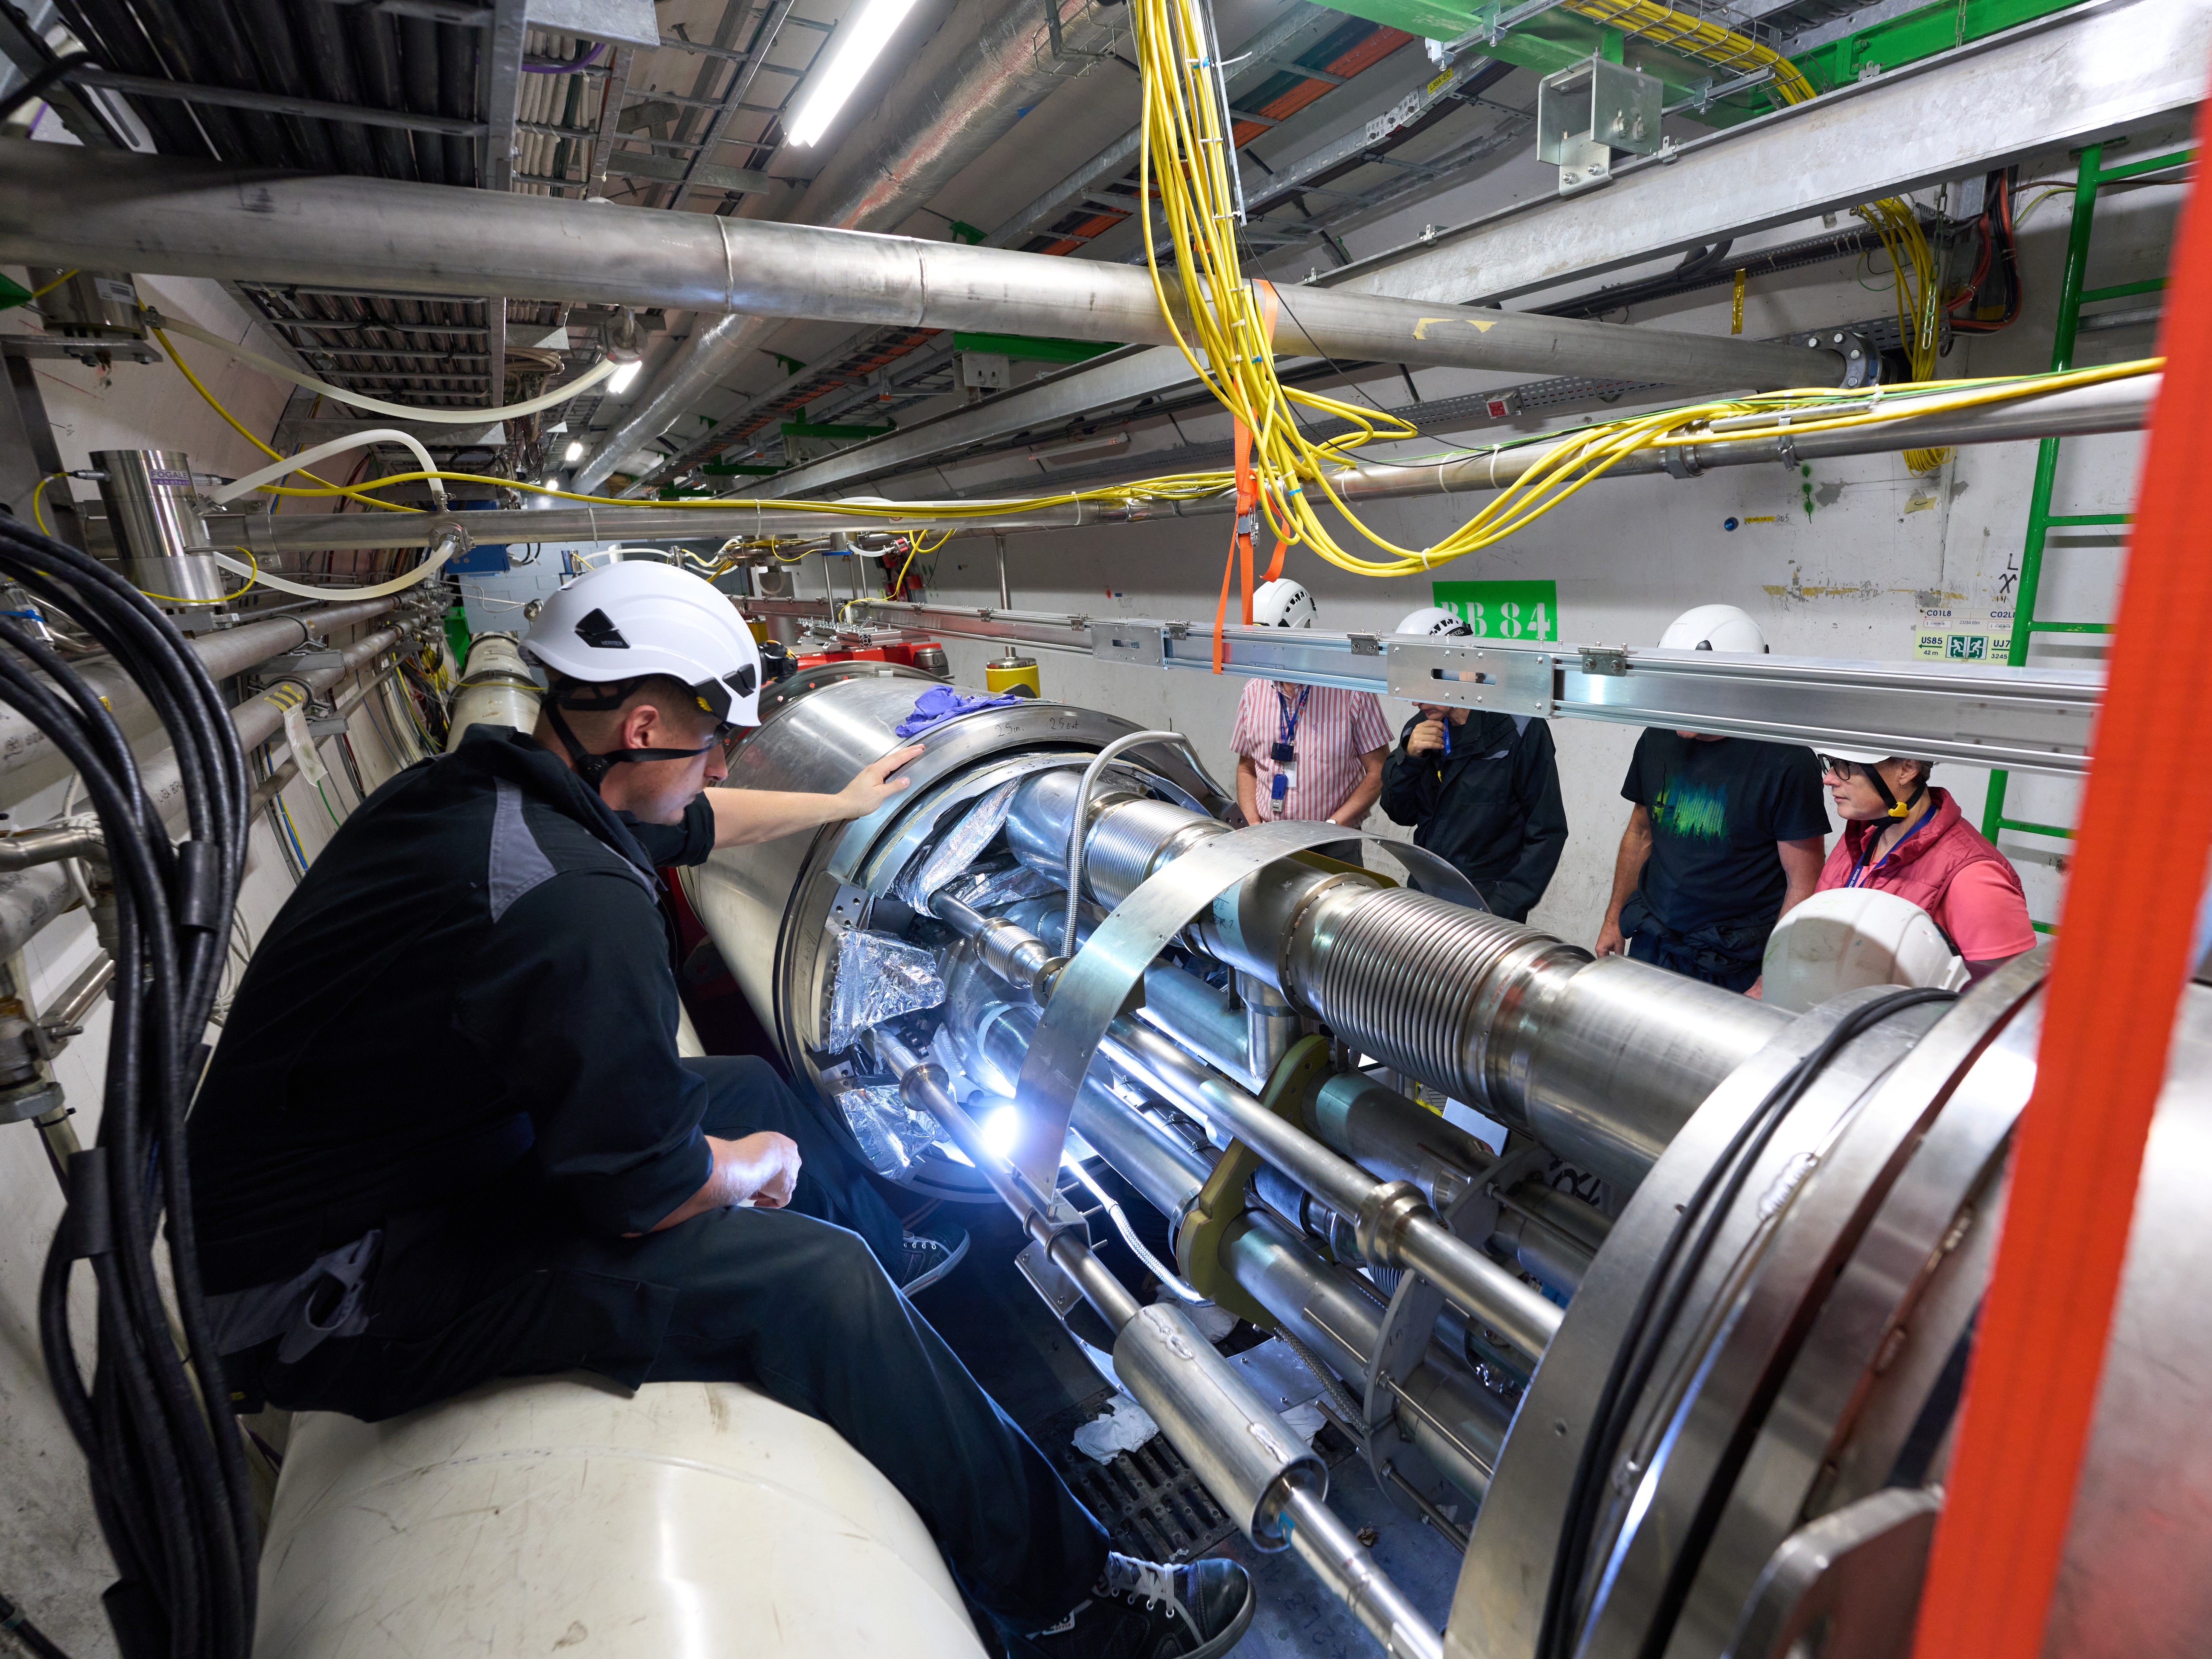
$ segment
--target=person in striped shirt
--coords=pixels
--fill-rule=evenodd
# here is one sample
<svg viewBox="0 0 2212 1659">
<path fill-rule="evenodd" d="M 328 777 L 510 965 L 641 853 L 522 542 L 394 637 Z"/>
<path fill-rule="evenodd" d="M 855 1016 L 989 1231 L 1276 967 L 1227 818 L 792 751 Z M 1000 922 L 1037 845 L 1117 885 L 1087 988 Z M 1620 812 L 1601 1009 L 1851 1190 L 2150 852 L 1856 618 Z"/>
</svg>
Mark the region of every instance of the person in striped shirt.
<svg viewBox="0 0 2212 1659">
<path fill-rule="evenodd" d="M 1326 820 L 1358 830 L 1381 794 L 1383 763 L 1394 737 L 1374 694 L 1332 687 L 1295 685 L 1255 679 L 1244 685 L 1231 743 L 1237 756 L 1237 803 L 1247 823 L 1255 824 L 1280 819 Z M 1311 597 L 1301 585 L 1279 578 L 1254 593 L 1254 621 L 1263 625 L 1311 628 L 1316 611 Z"/>
</svg>

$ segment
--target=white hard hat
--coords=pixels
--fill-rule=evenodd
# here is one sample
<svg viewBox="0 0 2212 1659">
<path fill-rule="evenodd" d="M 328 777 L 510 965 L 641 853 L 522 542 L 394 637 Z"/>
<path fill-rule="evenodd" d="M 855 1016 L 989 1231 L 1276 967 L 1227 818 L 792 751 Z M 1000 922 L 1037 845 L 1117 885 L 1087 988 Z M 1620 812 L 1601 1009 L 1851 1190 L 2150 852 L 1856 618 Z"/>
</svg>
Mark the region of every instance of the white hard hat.
<svg viewBox="0 0 2212 1659">
<path fill-rule="evenodd" d="M 1658 644 L 1665 648 L 1735 653 L 1763 653 L 1769 649 L 1762 630 L 1747 612 L 1733 605 L 1713 604 L 1694 607 L 1678 617 L 1666 629 Z"/>
<path fill-rule="evenodd" d="M 1310 592 L 1301 584 L 1289 578 L 1277 578 L 1261 586 L 1253 595 L 1252 607 L 1254 625 L 1295 629 L 1313 627 L 1318 610 Z"/>
<path fill-rule="evenodd" d="M 1769 1006 L 1790 1012 L 1804 1012 L 1850 988 L 1884 985 L 1958 989 L 1968 980 L 1966 968 L 1926 910 L 1898 895 L 1866 888 L 1841 888 L 1819 891 L 1783 916 L 1770 936 L 1764 955 L 1761 999 Z"/>
<path fill-rule="evenodd" d="M 757 725 L 761 674 L 760 655 L 750 629 L 726 596 L 697 576 L 664 563 L 622 561 L 591 570 L 546 600 L 524 642 L 524 653 L 556 676 L 585 684 L 613 684 L 664 675 L 689 687 L 702 711 L 725 725 Z"/>
<path fill-rule="evenodd" d="M 1818 751 L 1823 757 L 1855 762 L 1863 764 L 1873 764 L 1895 758 L 1908 758 L 1886 751 L 1828 746 L 1824 746 Z"/>
<path fill-rule="evenodd" d="M 1473 629 L 1462 617 L 1440 606 L 1429 606 L 1413 611 L 1401 620 L 1394 631 L 1397 634 L 1452 637 L 1471 635 Z"/>
</svg>

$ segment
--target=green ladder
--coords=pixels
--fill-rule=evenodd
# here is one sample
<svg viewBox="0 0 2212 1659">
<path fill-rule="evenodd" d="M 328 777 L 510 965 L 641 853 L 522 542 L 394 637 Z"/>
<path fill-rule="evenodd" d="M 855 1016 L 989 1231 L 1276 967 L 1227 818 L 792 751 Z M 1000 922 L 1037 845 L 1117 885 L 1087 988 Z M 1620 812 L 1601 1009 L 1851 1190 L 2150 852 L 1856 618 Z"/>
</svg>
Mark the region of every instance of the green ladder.
<svg viewBox="0 0 2212 1659">
<path fill-rule="evenodd" d="M 2081 308 L 2090 303 L 2157 292 L 2166 288 L 2163 277 L 2085 290 L 2084 283 L 2096 201 L 2100 187 L 2120 180 L 2171 168 L 2191 160 L 2193 152 L 2185 149 L 2105 168 L 2100 144 L 2080 151 L 2070 231 L 2062 276 L 2051 368 L 2054 374 L 2072 369 Z M 2041 440 L 2030 498 L 2026 538 L 2014 600 L 2014 619 L 2007 660 L 2009 666 L 2025 666 L 2037 634 L 2104 635 L 2110 632 L 2109 623 L 2040 619 L 2035 615 L 2048 534 L 2055 529 L 2117 526 L 2130 522 L 2132 514 L 2057 514 L 2051 512 L 2061 440 Z M 2009 772 L 1998 769 L 1990 776 L 1983 823 L 1983 832 L 1993 842 L 2004 830 L 2072 839 L 2073 829 L 2006 816 Z M 2052 932 L 2051 924 L 2035 921 L 2038 932 Z"/>
</svg>

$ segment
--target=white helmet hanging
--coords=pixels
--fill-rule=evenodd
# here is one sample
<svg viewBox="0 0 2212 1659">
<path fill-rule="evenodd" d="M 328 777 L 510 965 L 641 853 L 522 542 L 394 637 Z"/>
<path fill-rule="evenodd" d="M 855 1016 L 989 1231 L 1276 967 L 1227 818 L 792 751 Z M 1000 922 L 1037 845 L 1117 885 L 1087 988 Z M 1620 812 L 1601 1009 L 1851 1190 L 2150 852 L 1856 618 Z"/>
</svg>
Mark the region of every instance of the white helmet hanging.
<svg viewBox="0 0 2212 1659">
<path fill-rule="evenodd" d="M 1936 925 L 1923 908 L 1895 894 L 1864 888 L 1838 888 L 1817 892 L 1795 908 L 1777 924 L 1764 951 L 1762 997 L 1767 1006 L 1800 1013 L 1850 989 L 1877 985 L 1960 989 L 1967 981 L 1966 970 Z"/>
<path fill-rule="evenodd" d="M 1762 654 L 1769 649 L 1762 630 L 1747 612 L 1733 605 L 1713 604 L 1698 606 L 1680 615 L 1668 628 L 1658 643 L 1664 648 Z"/>
<path fill-rule="evenodd" d="M 622 683 L 656 675 L 672 678 L 690 689 L 702 712 L 727 725 L 757 725 L 761 672 L 758 648 L 749 628 L 727 598 L 704 580 L 665 563 L 617 562 L 588 572 L 545 601 L 524 643 L 524 653 L 555 675 L 586 684 Z"/>
<path fill-rule="evenodd" d="M 1399 623 L 1394 631 L 1398 634 L 1449 637 L 1469 636 L 1474 631 L 1466 621 L 1449 611 L 1439 606 L 1429 606 L 1411 612 Z"/>
<path fill-rule="evenodd" d="M 1254 593 L 1252 604 L 1253 625 L 1292 629 L 1312 628 L 1317 617 L 1317 607 L 1310 592 L 1301 584 L 1288 578 L 1277 578 L 1261 586 Z"/>
</svg>

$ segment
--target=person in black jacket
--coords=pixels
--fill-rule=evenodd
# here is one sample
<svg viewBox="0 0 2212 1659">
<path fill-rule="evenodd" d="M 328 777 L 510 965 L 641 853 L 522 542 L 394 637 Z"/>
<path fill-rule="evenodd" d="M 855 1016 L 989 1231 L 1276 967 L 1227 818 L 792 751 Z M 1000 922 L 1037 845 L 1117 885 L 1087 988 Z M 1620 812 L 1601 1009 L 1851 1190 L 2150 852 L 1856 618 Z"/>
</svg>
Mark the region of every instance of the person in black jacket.
<svg viewBox="0 0 2212 1659">
<path fill-rule="evenodd" d="M 1446 859 L 1467 877 L 1494 914 L 1523 922 L 1556 871 L 1568 834 L 1553 742 L 1546 722 L 1538 719 L 1423 703 L 1407 724 L 1384 765 L 1381 805 L 1393 822 L 1414 827 L 1414 843 Z M 1450 612 L 1419 611 L 1401 623 L 1398 633 L 1468 633 Z"/>
</svg>

